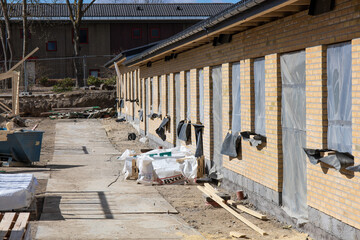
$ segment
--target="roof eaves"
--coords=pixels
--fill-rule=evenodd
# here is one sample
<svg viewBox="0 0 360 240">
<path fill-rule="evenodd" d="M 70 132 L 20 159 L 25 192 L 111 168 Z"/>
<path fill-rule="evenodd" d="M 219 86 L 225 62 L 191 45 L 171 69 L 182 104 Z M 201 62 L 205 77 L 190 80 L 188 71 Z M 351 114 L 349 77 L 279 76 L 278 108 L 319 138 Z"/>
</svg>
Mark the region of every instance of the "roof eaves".
<svg viewBox="0 0 360 240">
<path fill-rule="evenodd" d="M 171 37 L 159 44 L 147 50 L 140 54 L 135 58 L 130 59 L 125 61 L 123 65 L 129 66 L 133 65 L 141 61 L 143 61 L 166 50 L 168 50 L 174 47 L 180 43 L 184 43 L 192 41 L 201 36 L 206 35 L 209 29 L 223 22 L 252 8 L 262 3 L 267 1 L 276 4 L 275 2 L 286 2 L 287 0 L 249 0 L 243 0 L 239 2 L 219 13 L 207 19 L 202 21 L 175 35 Z"/>
</svg>

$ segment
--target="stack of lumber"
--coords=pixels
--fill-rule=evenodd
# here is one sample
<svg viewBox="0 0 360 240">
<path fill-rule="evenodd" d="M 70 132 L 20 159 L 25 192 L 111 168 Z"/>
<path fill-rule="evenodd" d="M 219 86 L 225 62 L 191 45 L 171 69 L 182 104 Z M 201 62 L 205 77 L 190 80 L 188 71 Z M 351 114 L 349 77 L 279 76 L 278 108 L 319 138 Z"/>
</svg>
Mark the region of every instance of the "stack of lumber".
<svg viewBox="0 0 360 240">
<path fill-rule="evenodd" d="M 31 236 L 29 226 L 29 221 L 30 213 L 24 212 L 17 213 L 11 212 L 7 212 L 5 213 L 0 213 L 0 239 L 16 240 L 29 239 L 30 239 Z"/>
<path fill-rule="evenodd" d="M 257 232 L 262 235 L 266 235 L 267 233 L 262 229 L 257 226 L 241 215 L 231 206 L 235 206 L 235 202 L 230 200 L 226 201 L 218 195 L 218 191 L 211 186 L 210 184 L 206 183 L 205 182 L 204 187 L 200 186 L 197 187 L 197 188 L 212 199 L 222 207 L 229 212 L 235 217 Z M 266 219 L 266 216 L 259 213 L 255 211 L 245 207 L 246 206 L 237 205 L 237 208 L 241 210 L 243 212 L 245 212 L 258 218 L 264 220 Z M 237 233 L 233 235 L 239 236 L 243 236 L 245 234 Z"/>
</svg>

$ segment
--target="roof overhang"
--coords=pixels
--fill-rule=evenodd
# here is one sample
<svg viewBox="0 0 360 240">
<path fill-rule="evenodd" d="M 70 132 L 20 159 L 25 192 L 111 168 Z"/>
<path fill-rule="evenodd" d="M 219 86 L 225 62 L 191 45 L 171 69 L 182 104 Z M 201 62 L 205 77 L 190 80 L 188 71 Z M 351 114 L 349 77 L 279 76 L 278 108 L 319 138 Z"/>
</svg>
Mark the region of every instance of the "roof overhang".
<svg viewBox="0 0 360 240">
<path fill-rule="evenodd" d="M 221 34 L 236 34 L 265 24 L 276 20 L 305 10 L 309 8 L 310 0 L 268 0 L 254 6 L 240 13 L 234 15 L 209 28 L 206 28 L 193 34 L 185 32 L 188 30 L 186 30 L 174 36 L 189 34 L 187 37 L 181 36 L 177 39 L 173 40 L 172 42 L 168 41 L 167 44 L 160 44 L 144 52 L 141 56 L 136 59 L 130 59 L 124 63 L 127 66 L 139 66 L 145 64 L 149 61 L 155 62 L 163 59 L 167 55 L 174 53 L 180 54 L 181 53 L 200 46 L 210 43 L 214 37 L 217 37 Z M 206 21 L 211 20 L 211 18 L 207 20 Z"/>
</svg>

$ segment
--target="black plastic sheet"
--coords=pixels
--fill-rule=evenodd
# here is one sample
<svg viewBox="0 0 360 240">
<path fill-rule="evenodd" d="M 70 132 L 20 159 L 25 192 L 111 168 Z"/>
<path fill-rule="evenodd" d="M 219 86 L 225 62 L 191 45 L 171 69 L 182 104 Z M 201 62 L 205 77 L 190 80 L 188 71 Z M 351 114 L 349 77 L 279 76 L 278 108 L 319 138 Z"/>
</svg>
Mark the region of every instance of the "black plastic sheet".
<svg viewBox="0 0 360 240">
<path fill-rule="evenodd" d="M 240 133 L 244 141 L 246 141 L 250 142 L 251 146 L 255 147 L 259 146 L 264 143 L 266 142 L 266 137 L 263 136 L 249 131 L 245 131 Z"/>
<path fill-rule="evenodd" d="M 138 110 L 139 118 L 140 121 L 143 121 L 143 110 Z"/>
<path fill-rule="evenodd" d="M 181 121 L 182 123 L 180 130 L 179 128 L 180 124 L 179 122 L 178 131 L 178 138 L 183 141 L 188 142 L 191 140 L 191 124 L 187 122 L 183 121 Z"/>
<path fill-rule="evenodd" d="M 199 124 L 193 124 L 195 130 L 196 144 L 195 157 L 199 157 L 203 156 L 203 132 L 204 126 Z"/>
<path fill-rule="evenodd" d="M 344 169 L 355 172 L 359 172 L 360 170 L 360 165 L 358 165 L 354 166 L 354 158 L 351 154 L 347 153 L 343 153 L 335 151 L 330 150 L 316 149 L 312 149 L 304 148 L 304 150 L 308 157 L 310 162 L 314 165 L 318 164 L 320 162 L 324 163 L 334 168 L 339 171 L 342 169 Z M 327 156 L 323 156 L 325 152 L 330 152 Z"/>
<path fill-rule="evenodd" d="M 124 99 L 120 99 L 119 102 L 119 106 L 120 108 L 124 108 Z"/>
<path fill-rule="evenodd" d="M 147 116 L 151 119 L 154 119 L 159 117 L 161 116 L 155 113 L 152 113 Z"/>
<path fill-rule="evenodd" d="M 232 157 L 236 157 L 239 155 L 241 147 L 241 137 L 240 132 L 237 132 L 233 134 L 229 132 L 228 132 L 223 142 L 221 150 L 221 154 L 226 155 Z"/>
<path fill-rule="evenodd" d="M 166 140 L 165 128 L 169 121 L 169 118 L 165 117 L 162 121 L 160 125 L 156 130 L 157 135 L 164 141 Z"/>
</svg>

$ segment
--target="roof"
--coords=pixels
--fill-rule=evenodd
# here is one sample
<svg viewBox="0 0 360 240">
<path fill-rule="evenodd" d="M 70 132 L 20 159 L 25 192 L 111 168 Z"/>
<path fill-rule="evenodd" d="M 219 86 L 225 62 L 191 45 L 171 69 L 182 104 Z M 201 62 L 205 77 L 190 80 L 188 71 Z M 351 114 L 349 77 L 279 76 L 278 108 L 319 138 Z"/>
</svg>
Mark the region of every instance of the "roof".
<svg viewBox="0 0 360 240">
<path fill-rule="evenodd" d="M 157 20 L 178 19 L 205 19 L 233 5 L 228 3 L 186 3 L 182 4 L 178 3 L 167 3 L 165 4 L 93 4 L 84 15 L 83 20 L 146 20 L 153 19 Z M 54 4 L 40 3 L 42 4 L 28 5 L 29 19 L 40 20 L 46 19 L 47 20 L 69 20 L 69 12 L 66 4 Z M 16 19 L 21 17 L 22 9 L 22 4 L 13 4 L 10 12 L 11 16 Z M 87 7 L 86 3 L 83 7 Z"/>
<path fill-rule="evenodd" d="M 303 10 L 309 7 L 310 0 L 242 0 L 237 3 L 220 12 L 215 15 L 197 23 L 185 30 L 176 34 L 171 37 L 148 49 L 134 57 L 125 61 L 123 65 L 130 66 L 136 64 L 143 64 L 147 61 L 158 60 L 166 54 L 170 53 L 180 53 L 189 49 L 209 43 L 213 37 L 217 37 L 224 32 L 231 35 L 266 23 Z"/>
</svg>

